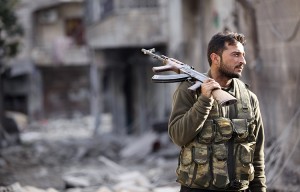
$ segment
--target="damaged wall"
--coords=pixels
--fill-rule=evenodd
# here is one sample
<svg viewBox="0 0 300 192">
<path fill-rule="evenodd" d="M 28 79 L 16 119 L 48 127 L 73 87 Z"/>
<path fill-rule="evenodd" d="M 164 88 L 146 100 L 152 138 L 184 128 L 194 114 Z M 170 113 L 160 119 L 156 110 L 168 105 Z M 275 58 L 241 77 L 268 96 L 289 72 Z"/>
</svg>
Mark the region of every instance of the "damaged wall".
<svg viewBox="0 0 300 192">
<path fill-rule="evenodd" d="M 90 91 L 89 70 L 89 66 L 62 66 L 60 67 L 38 67 L 42 77 L 43 103 L 43 110 L 44 118 L 73 118 L 77 116 L 84 116 L 90 114 Z"/>
<path fill-rule="evenodd" d="M 168 113 L 169 106 L 168 106 L 157 101 L 165 102 L 168 98 L 164 95 L 168 90 L 165 85 L 154 84 L 151 80 L 153 74 L 151 69 L 157 62 L 146 56 L 141 53 L 141 48 L 128 48 L 124 49 L 115 49 L 97 50 L 96 54 L 98 59 L 96 59 L 96 65 L 103 65 L 100 73 L 101 91 L 101 108 L 102 114 L 111 114 L 113 119 L 114 132 L 121 134 L 131 133 L 140 134 L 152 128 L 152 126 L 155 122 L 166 121 L 164 118 Z M 162 47 L 161 50 L 165 50 Z M 104 55 L 101 57 L 98 55 Z"/>
</svg>

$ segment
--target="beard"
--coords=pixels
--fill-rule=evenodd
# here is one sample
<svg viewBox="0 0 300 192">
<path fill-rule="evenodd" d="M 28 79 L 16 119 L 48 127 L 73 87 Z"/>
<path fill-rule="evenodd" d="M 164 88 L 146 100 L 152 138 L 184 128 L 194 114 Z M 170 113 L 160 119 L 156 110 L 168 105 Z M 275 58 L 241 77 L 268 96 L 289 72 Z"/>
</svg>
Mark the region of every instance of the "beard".
<svg viewBox="0 0 300 192">
<path fill-rule="evenodd" d="M 239 74 L 229 71 L 229 69 L 227 69 L 226 65 L 223 61 L 221 56 L 221 58 L 219 72 L 224 76 L 231 79 L 232 78 L 240 78 L 241 76 L 241 74 Z"/>
</svg>

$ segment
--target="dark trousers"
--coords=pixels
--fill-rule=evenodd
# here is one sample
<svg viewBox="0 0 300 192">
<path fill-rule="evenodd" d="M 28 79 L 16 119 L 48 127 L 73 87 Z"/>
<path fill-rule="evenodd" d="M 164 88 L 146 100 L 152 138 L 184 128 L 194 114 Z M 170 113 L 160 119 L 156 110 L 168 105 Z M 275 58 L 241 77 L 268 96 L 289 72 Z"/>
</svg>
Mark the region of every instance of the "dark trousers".
<svg viewBox="0 0 300 192">
<path fill-rule="evenodd" d="M 185 186 L 181 186 L 180 192 L 220 192 L 222 191 L 208 190 L 202 189 L 190 188 Z M 238 192 L 251 192 L 248 190 L 242 190 L 240 191 L 235 191 Z"/>
</svg>

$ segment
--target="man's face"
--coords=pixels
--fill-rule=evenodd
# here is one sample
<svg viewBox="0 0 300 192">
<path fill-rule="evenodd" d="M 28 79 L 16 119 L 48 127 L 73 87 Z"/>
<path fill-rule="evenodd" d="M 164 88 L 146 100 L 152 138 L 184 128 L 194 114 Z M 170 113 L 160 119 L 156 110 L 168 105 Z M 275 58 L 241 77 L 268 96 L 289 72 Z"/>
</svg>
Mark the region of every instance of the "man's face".
<svg viewBox="0 0 300 192">
<path fill-rule="evenodd" d="M 223 52 L 221 57 L 220 58 L 220 63 L 219 72 L 223 75 L 229 78 L 239 78 L 241 77 L 243 68 L 246 63 L 245 58 L 244 46 L 239 42 L 238 42 L 234 45 L 228 45 L 228 43 L 225 44 L 226 48 Z"/>
</svg>

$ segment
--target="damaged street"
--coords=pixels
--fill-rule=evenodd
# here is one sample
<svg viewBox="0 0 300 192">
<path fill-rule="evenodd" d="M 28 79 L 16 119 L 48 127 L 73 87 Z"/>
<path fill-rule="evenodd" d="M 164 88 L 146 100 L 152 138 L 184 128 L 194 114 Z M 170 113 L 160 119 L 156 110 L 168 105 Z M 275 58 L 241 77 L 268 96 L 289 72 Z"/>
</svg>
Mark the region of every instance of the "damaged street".
<svg viewBox="0 0 300 192">
<path fill-rule="evenodd" d="M 177 154 L 179 150 L 170 141 L 166 132 L 162 133 L 150 132 L 146 133 L 141 136 L 119 136 L 109 133 L 93 136 L 92 130 L 88 127 L 87 119 L 82 118 L 74 120 L 56 120 L 45 122 L 36 123 L 32 125 L 21 134 L 21 144 L 4 148 L 1 151 L 0 164 L 0 186 L 8 186 L 6 190 L 18 192 L 27 192 L 44 191 L 53 192 L 57 191 L 76 192 L 123 192 L 128 191 L 132 192 L 169 191 L 178 191 L 179 185 L 175 183 L 175 171 L 177 164 Z M 1 191 L 5 191 L 3 187 Z"/>
</svg>

